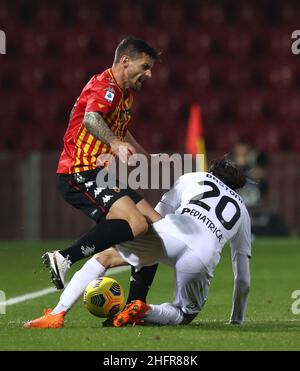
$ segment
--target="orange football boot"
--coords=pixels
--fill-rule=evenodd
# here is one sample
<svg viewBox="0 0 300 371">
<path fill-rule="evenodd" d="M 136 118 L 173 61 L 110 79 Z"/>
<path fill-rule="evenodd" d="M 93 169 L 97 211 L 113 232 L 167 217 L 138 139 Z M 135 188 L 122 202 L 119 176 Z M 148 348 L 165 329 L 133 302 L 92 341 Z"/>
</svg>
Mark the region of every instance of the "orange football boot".
<svg viewBox="0 0 300 371">
<path fill-rule="evenodd" d="M 52 309 L 46 309 L 48 310 L 44 310 L 44 315 L 34 320 L 28 321 L 22 326 L 25 328 L 39 328 L 43 329 L 50 328 L 62 328 L 64 325 L 64 317 L 67 311 L 63 311 L 55 315 L 51 315 Z"/>
<path fill-rule="evenodd" d="M 150 309 L 150 306 L 140 300 L 135 300 L 128 304 L 127 304 L 124 310 L 115 316 L 113 323 L 114 327 L 120 327 L 125 325 L 129 323 L 133 325 L 138 324 L 142 322 L 140 319 L 144 317 L 146 312 Z"/>
</svg>

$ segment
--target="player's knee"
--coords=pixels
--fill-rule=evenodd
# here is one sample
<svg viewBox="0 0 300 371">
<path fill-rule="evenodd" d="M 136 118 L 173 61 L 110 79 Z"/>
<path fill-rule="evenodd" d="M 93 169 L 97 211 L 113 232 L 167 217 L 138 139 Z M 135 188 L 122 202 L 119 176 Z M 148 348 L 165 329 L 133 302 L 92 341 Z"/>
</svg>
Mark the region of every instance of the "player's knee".
<svg viewBox="0 0 300 371">
<path fill-rule="evenodd" d="M 127 220 L 131 228 L 134 237 L 136 237 L 143 234 L 147 232 L 148 228 L 148 223 L 146 219 L 142 214 L 138 213 L 137 214 L 130 216 L 128 220 Z"/>
<path fill-rule="evenodd" d="M 111 267 L 112 261 L 111 257 L 110 255 L 105 253 L 106 252 L 103 252 L 96 254 L 93 258 L 97 260 L 103 267 L 107 269 Z"/>
<path fill-rule="evenodd" d="M 147 232 L 148 228 L 148 223 L 146 217 L 136 208 L 131 210 L 127 213 L 123 212 L 125 211 L 120 212 L 118 209 L 110 210 L 106 217 L 106 219 L 122 219 L 127 221 L 130 226 L 131 229 L 134 236 L 135 237 L 136 237 L 143 234 Z"/>
</svg>

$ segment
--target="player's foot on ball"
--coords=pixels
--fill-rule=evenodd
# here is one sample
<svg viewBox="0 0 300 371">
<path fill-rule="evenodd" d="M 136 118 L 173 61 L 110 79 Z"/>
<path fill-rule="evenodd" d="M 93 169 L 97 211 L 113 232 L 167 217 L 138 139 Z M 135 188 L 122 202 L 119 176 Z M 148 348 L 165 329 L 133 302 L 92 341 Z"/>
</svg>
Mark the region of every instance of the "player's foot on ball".
<svg viewBox="0 0 300 371">
<path fill-rule="evenodd" d="M 123 326 L 127 324 L 131 324 L 133 325 L 138 324 L 145 315 L 145 313 L 149 310 L 150 306 L 144 303 L 143 301 L 139 300 L 135 300 L 128 304 L 127 304 L 124 310 L 117 315 L 115 317 L 113 323 L 115 327 L 119 327 Z"/>
<path fill-rule="evenodd" d="M 65 276 L 71 265 L 71 264 L 70 260 L 64 257 L 57 251 L 53 251 L 51 252 L 46 252 L 42 257 L 43 264 L 48 268 L 51 275 L 51 278 L 53 283 L 57 289 L 62 289 L 64 288 Z"/>
<path fill-rule="evenodd" d="M 65 311 L 59 313 L 55 315 L 51 314 L 52 310 L 53 309 L 48 309 L 44 311 L 44 315 L 34 320 L 32 320 L 27 322 L 22 326 L 25 328 L 38 328 L 42 329 L 51 328 L 62 328 L 64 325 L 64 317 L 66 313 Z"/>
</svg>

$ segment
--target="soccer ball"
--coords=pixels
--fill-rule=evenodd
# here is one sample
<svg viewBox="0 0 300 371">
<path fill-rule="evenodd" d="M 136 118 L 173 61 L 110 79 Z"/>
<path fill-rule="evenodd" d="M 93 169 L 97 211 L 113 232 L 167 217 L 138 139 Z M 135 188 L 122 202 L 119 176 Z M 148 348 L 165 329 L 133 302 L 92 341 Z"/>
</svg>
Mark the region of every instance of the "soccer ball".
<svg viewBox="0 0 300 371">
<path fill-rule="evenodd" d="M 124 291 L 122 287 L 115 279 L 107 277 L 101 277 L 90 282 L 85 289 L 83 298 L 84 304 L 87 310 L 92 314 L 98 317 L 106 317 L 113 316 L 123 309 L 125 301 Z"/>
</svg>

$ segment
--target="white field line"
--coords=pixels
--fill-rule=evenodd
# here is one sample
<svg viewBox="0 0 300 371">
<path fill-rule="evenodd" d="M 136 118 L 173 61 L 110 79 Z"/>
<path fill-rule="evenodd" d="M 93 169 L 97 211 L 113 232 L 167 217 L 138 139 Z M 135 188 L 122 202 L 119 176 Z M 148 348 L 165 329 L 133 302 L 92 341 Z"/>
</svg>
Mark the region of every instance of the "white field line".
<svg viewBox="0 0 300 371">
<path fill-rule="evenodd" d="M 47 295 L 51 293 L 58 292 L 58 290 L 54 287 L 49 287 L 44 289 L 29 293 L 19 296 L 11 298 L 7 300 L 6 299 L 5 305 L 8 306 L 14 305 L 19 303 L 37 298 Z M 120 267 L 112 268 L 107 271 L 106 275 L 112 276 L 119 273 L 130 269 L 130 267 L 126 266 L 122 266 Z"/>
</svg>

